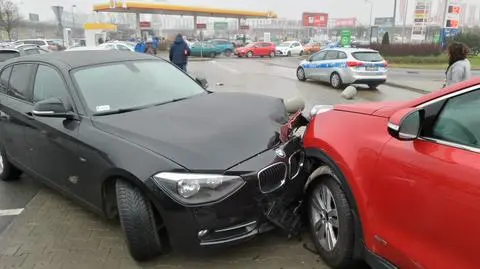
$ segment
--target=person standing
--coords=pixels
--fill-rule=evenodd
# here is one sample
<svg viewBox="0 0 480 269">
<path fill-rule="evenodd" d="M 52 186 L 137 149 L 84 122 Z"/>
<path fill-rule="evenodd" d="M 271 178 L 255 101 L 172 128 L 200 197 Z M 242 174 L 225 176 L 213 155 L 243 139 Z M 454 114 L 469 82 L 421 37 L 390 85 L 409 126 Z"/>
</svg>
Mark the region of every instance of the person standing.
<svg viewBox="0 0 480 269">
<path fill-rule="evenodd" d="M 144 50 L 144 52 L 145 54 L 156 55 L 156 54 L 155 50 L 153 46 L 153 42 L 149 40 L 148 42 L 147 40 L 146 46 Z"/>
<path fill-rule="evenodd" d="M 180 68 L 181 69 L 186 72 L 187 70 L 188 56 L 190 56 L 191 52 L 189 47 L 181 34 L 178 34 L 175 40 L 170 49 L 169 56 L 170 61 Z"/>
<path fill-rule="evenodd" d="M 450 86 L 457 83 L 470 79 L 471 75 L 471 66 L 470 62 L 467 58 L 469 52 L 469 48 L 463 43 L 456 42 L 451 44 L 450 44 L 448 48 L 449 64 L 447 68 L 446 73 L 445 86 Z"/>
</svg>

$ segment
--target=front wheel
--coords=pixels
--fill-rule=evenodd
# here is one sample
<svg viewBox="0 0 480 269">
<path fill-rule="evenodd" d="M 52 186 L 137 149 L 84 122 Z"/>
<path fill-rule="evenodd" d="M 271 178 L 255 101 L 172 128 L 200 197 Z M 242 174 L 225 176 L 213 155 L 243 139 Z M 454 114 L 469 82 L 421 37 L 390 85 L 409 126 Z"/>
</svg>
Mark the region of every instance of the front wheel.
<svg viewBox="0 0 480 269">
<path fill-rule="evenodd" d="M 299 56 L 303 56 L 304 52 L 302 51 L 300 51 Z"/>
<path fill-rule="evenodd" d="M 317 251 L 324 261 L 330 266 L 334 268 L 350 268 L 354 263 L 353 255 L 354 241 L 354 231 L 352 211 L 349 203 L 343 190 L 334 178 L 330 176 L 314 184 L 307 195 L 309 224 L 312 237 L 314 243 Z"/>
<path fill-rule="evenodd" d="M 223 54 L 225 55 L 223 56 L 230 57 L 231 57 L 233 53 L 231 50 L 227 49 L 228 50 L 225 50 Z"/>
<path fill-rule="evenodd" d="M 162 246 L 160 238 L 161 224 L 158 217 L 156 218 L 154 210 L 150 202 L 141 191 L 140 189 L 129 182 L 124 180 L 117 180 L 116 186 L 117 203 L 120 221 L 126 238 L 126 243 L 130 253 L 133 258 L 138 261 L 145 261 L 154 258 L 162 253 Z"/>
<path fill-rule="evenodd" d="M 300 66 L 297 70 L 297 76 L 298 80 L 302 81 L 306 81 L 306 79 L 305 70 L 301 67 Z"/>
<path fill-rule="evenodd" d="M 332 74 L 330 78 L 330 83 L 333 88 L 338 89 L 342 88 L 343 86 L 343 82 L 339 74 L 335 72 L 335 73 Z"/>
<path fill-rule="evenodd" d="M 3 181 L 12 181 L 17 180 L 21 177 L 22 171 L 16 167 L 11 163 L 8 161 L 7 156 L 4 150 L 0 150 L 0 180 Z"/>
<path fill-rule="evenodd" d="M 250 50 L 247 54 L 247 58 L 252 58 L 253 56 L 253 52 L 251 51 Z"/>
</svg>

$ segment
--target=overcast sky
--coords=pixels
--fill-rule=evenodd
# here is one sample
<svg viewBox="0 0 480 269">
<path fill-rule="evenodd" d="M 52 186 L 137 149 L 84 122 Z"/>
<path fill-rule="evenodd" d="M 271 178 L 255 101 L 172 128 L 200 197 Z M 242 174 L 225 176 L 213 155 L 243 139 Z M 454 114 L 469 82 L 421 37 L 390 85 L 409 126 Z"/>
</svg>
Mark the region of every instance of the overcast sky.
<svg viewBox="0 0 480 269">
<path fill-rule="evenodd" d="M 277 0 L 167 0 L 166 3 L 182 5 L 188 5 L 212 7 L 223 8 L 229 8 L 260 11 L 274 11 L 281 17 L 285 17 L 291 19 L 301 19 L 302 12 L 324 12 L 329 13 L 331 18 L 344 18 L 355 17 L 365 24 L 369 24 L 370 4 L 362 0 L 297 0 L 293 1 Z M 19 4 L 21 12 L 25 16 L 29 13 L 38 13 L 41 20 L 53 19 L 54 15 L 51 9 L 51 5 L 60 5 L 69 10 L 74 3 L 77 7 L 77 11 L 84 13 L 90 13 L 92 9 L 93 4 L 104 3 L 109 3 L 109 0 L 13 0 Z M 374 4 L 373 17 L 388 17 L 393 15 L 393 4 L 394 0 L 371 0 Z M 415 0 L 409 0 L 409 17 L 412 18 L 414 5 Z M 480 0 L 462 0 L 470 4 L 476 4 L 480 5 Z M 142 0 L 146 2 L 163 2 L 160 0 Z M 435 4 L 439 0 L 432 0 Z"/>
</svg>

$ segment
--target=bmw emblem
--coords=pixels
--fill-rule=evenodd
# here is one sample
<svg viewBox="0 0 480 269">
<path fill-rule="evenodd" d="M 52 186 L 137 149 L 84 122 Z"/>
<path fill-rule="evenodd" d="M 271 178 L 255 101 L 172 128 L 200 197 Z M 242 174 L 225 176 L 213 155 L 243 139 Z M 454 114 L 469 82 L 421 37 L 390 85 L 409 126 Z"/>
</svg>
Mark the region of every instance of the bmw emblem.
<svg viewBox="0 0 480 269">
<path fill-rule="evenodd" d="M 280 149 L 276 149 L 275 152 L 277 156 L 281 158 L 285 158 L 286 156 L 286 154 L 284 150 Z"/>
</svg>

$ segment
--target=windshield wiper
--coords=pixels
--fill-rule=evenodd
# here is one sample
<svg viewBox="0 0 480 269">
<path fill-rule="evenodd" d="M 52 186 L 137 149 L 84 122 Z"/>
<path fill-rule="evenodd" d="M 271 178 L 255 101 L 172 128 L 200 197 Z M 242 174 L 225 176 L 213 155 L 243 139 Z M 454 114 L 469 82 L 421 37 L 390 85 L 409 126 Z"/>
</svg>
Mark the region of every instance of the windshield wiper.
<svg viewBox="0 0 480 269">
<path fill-rule="evenodd" d="M 93 113 L 93 116 L 103 116 L 105 115 L 120 114 L 135 111 L 140 110 L 146 108 L 146 106 L 138 106 L 140 107 L 125 108 L 121 108 L 113 110 L 107 111 L 105 111 Z"/>
</svg>

